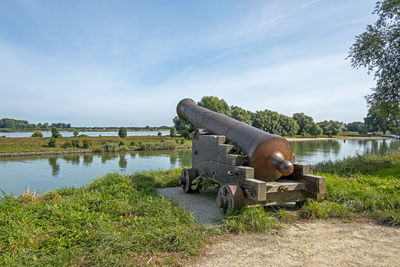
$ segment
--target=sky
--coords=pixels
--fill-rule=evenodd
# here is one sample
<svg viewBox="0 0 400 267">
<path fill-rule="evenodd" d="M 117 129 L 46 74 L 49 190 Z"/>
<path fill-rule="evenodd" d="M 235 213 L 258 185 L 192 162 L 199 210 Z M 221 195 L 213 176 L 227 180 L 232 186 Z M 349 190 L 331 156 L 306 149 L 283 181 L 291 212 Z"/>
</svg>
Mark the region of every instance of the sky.
<svg viewBox="0 0 400 267">
<path fill-rule="evenodd" d="M 2 0 L 0 4 L 0 118 L 25 119 L 32 123 L 47 122 L 63 122 L 78 126 L 149 126 L 172 125 L 172 119 L 176 114 L 176 106 L 181 99 L 188 97 L 198 101 L 204 96 L 216 96 L 231 104 L 253 111 L 269 109 L 290 116 L 299 111 L 313 117 L 315 121 L 334 120 L 343 122 L 362 121 L 368 112 L 364 96 L 370 93 L 375 82 L 365 69 L 353 69 L 347 56 L 355 37 L 377 18 L 372 13 L 376 1 L 362 0 L 308 0 L 274 1 L 211 0 L 191 1 L 182 0 L 156 1 L 46 0 Z"/>
</svg>

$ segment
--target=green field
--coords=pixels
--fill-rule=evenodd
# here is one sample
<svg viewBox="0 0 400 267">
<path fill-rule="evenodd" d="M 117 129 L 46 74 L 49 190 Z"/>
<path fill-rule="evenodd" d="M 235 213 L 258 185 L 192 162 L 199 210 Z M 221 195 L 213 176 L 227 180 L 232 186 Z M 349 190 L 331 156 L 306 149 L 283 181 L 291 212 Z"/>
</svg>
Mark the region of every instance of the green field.
<svg viewBox="0 0 400 267">
<path fill-rule="evenodd" d="M 172 138 L 168 136 L 129 136 L 123 139 L 117 136 L 108 136 L 90 137 L 81 135 L 78 137 L 65 137 L 57 138 L 55 147 L 49 147 L 49 142 L 51 138 L 34 137 L 22 138 L 0 138 L 0 153 L 31 152 L 54 151 L 88 150 L 92 150 L 96 152 L 107 151 L 118 151 L 130 149 L 145 150 L 172 149 L 178 146 L 186 146 L 191 144 L 191 142 L 180 138 Z M 77 143 L 79 147 L 72 147 L 73 142 Z M 84 145 L 86 141 L 87 146 Z M 70 145 L 65 145 L 67 143 Z"/>
<path fill-rule="evenodd" d="M 400 227 L 400 152 L 382 156 L 369 155 L 356 157 L 333 163 L 329 162 L 314 166 L 317 173 L 327 178 L 327 190 L 326 201 L 320 203 L 310 200 L 299 210 L 295 212 L 282 209 L 266 212 L 262 207 L 244 208 L 226 217 L 222 225 L 211 227 L 197 223 L 194 217 L 168 200 L 155 194 L 155 188 L 160 187 L 176 186 L 180 170 L 161 171 L 140 173 L 128 176 L 115 173 L 104 176 L 81 188 L 69 188 L 57 190 L 38 196 L 27 192 L 18 197 L 4 196 L 0 203 L 0 265 L 58 266 L 63 265 L 73 266 L 112 265 L 124 266 L 154 264 L 171 265 L 176 266 L 196 257 L 205 243 L 213 236 L 227 233 L 250 232 L 263 233 L 270 230 L 279 228 L 280 224 L 316 218 L 339 218 L 347 221 L 361 217 L 368 218 L 387 225 Z"/>
</svg>

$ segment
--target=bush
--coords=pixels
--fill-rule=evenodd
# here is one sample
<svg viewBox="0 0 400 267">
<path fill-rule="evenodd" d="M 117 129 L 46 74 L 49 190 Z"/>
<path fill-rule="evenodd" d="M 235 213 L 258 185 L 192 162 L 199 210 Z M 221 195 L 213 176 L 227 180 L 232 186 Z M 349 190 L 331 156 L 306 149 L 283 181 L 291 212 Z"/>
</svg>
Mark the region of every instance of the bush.
<svg viewBox="0 0 400 267">
<path fill-rule="evenodd" d="M 126 144 L 122 141 L 120 141 L 118 146 L 120 147 L 125 145 Z"/>
<path fill-rule="evenodd" d="M 160 131 L 156 134 L 159 136 L 162 136 L 162 133 Z"/>
<path fill-rule="evenodd" d="M 126 128 L 123 127 L 119 128 L 119 129 L 118 133 L 119 137 L 124 138 L 127 136 L 127 132 Z"/>
<path fill-rule="evenodd" d="M 185 143 L 185 139 L 182 138 L 180 141 L 180 144 L 184 144 Z"/>
<path fill-rule="evenodd" d="M 56 147 L 56 139 L 53 137 L 49 140 L 48 145 L 50 147 Z"/>
<path fill-rule="evenodd" d="M 131 141 L 130 144 L 130 146 L 138 146 L 138 145 L 135 141 Z"/>
<path fill-rule="evenodd" d="M 74 139 L 74 140 L 71 141 L 72 147 L 79 148 L 79 140 Z"/>
<path fill-rule="evenodd" d="M 57 138 L 62 137 L 57 128 L 53 127 L 51 129 L 52 138 Z"/>
<path fill-rule="evenodd" d="M 68 148 L 72 147 L 72 146 L 71 142 L 68 141 L 66 142 L 62 145 L 62 148 Z"/>
<path fill-rule="evenodd" d="M 73 133 L 74 137 L 78 136 L 79 132 L 76 130 L 74 130 Z"/>
<path fill-rule="evenodd" d="M 83 142 L 83 148 L 87 148 L 86 149 L 90 147 L 91 143 L 88 139 L 85 139 L 81 142 Z"/>
<path fill-rule="evenodd" d="M 42 132 L 38 131 L 36 131 L 30 136 L 33 137 L 43 137 L 43 136 Z"/>
</svg>

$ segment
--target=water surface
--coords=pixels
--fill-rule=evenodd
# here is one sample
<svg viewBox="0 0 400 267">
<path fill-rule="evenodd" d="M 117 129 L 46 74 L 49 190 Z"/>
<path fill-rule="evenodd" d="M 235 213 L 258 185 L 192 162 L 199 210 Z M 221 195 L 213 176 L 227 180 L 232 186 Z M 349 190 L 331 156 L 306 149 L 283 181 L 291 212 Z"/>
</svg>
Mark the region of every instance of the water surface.
<svg viewBox="0 0 400 267">
<path fill-rule="evenodd" d="M 191 165 L 191 150 L 181 150 L 179 151 L 163 151 L 145 152 L 68 155 L 36 157 L 0 158 L 0 189 L 9 194 L 21 194 L 28 186 L 31 191 L 42 193 L 55 188 L 70 186 L 79 187 L 102 175 L 112 172 L 117 172 L 131 174 L 138 171 L 171 169 Z M 306 164 L 314 164 L 327 160 L 335 160 L 364 153 L 383 154 L 389 151 L 400 149 L 400 142 L 396 140 L 345 140 L 330 140 L 328 141 L 302 141 L 290 142 L 293 150 L 296 155 L 296 162 Z"/>
</svg>

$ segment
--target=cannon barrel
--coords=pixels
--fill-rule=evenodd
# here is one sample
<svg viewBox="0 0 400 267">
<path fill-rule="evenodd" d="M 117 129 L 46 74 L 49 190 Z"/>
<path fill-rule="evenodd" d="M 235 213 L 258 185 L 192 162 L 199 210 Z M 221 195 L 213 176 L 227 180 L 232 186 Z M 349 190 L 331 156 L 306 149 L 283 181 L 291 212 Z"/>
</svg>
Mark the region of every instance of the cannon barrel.
<svg viewBox="0 0 400 267">
<path fill-rule="evenodd" d="M 249 166 L 254 168 L 254 177 L 259 180 L 266 181 L 273 181 L 283 176 L 287 176 L 293 173 L 294 167 L 292 163 L 292 150 L 290 145 L 287 140 L 277 135 L 268 133 L 222 114 L 218 113 L 197 105 L 192 99 L 187 98 L 180 101 L 177 107 L 177 113 L 179 117 L 190 122 L 196 127 L 204 130 L 212 134 L 226 136 L 227 140 L 234 142 L 249 158 Z"/>
</svg>

